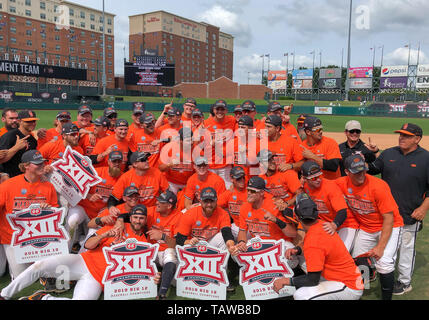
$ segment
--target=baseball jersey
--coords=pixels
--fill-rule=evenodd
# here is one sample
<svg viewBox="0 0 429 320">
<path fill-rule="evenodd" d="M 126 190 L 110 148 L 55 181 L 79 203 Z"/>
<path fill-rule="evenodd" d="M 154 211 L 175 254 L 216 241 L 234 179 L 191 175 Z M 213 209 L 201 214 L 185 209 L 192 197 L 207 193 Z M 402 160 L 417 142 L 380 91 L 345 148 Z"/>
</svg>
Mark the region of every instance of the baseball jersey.
<svg viewBox="0 0 429 320">
<path fill-rule="evenodd" d="M 300 161 L 304 159 L 302 155 L 302 150 L 298 143 L 296 139 L 290 137 L 282 134 L 276 141 L 270 141 L 268 138 L 268 150 L 273 153 L 276 164 L 278 165 L 282 163 L 295 163 Z"/>
<path fill-rule="evenodd" d="M 186 185 L 189 178 L 191 176 L 195 173 L 191 157 L 191 154 L 184 154 L 183 149 L 184 148 L 180 148 L 179 152 L 172 156 L 173 151 L 171 148 L 167 153 L 171 161 L 176 161 L 176 163 L 167 170 L 163 172 L 167 180 L 168 181 L 177 184 L 182 185 Z M 163 163 L 161 159 L 159 163 Z"/>
<path fill-rule="evenodd" d="M 88 156 L 93 154 L 93 151 L 96 144 L 104 137 L 100 138 L 96 136 L 95 137 L 96 142 L 93 146 L 90 142 L 90 135 L 86 134 L 82 136 L 79 141 L 79 146 L 83 149 L 84 155 L 86 155 Z"/>
<path fill-rule="evenodd" d="M 103 181 L 92 187 L 88 193 L 88 197 L 93 194 L 98 194 L 103 197 L 101 200 L 93 201 L 86 199 L 82 199 L 78 204 L 83 207 L 88 217 L 91 219 L 97 216 L 100 211 L 107 206 L 107 201 L 109 197 L 112 193 L 113 187 L 116 183 L 120 177 L 114 177 L 110 176 L 109 171 L 109 167 L 100 167 L 95 169 L 98 175 Z"/>
<path fill-rule="evenodd" d="M 347 250 L 343 242 L 337 233 L 330 235 L 323 229 L 323 222 L 319 220 L 313 225 L 309 229 L 306 233 L 303 244 L 303 252 L 306 263 L 307 272 L 321 272 L 321 276 L 328 281 L 337 281 L 343 283 L 349 288 L 355 290 L 363 290 L 363 281 L 359 270 L 350 254 Z"/>
<path fill-rule="evenodd" d="M 276 171 L 272 176 L 263 175 L 259 176 L 264 179 L 266 183 L 266 187 L 269 191 L 272 196 L 276 198 L 284 199 L 286 201 L 292 198 L 293 196 L 298 190 L 301 186 L 301 182 L 298 178 L 297 172 L 293 170 L 288 170 L 284 172 Z"/>
<path fill-rule="evenodd" d="M 136 169 L 132 168 L 121 176 L 115 184 L 112 191 L 112 196 L 114 196 L 117 200 L 121 200 L 123 195 L 123 191 L 128 187 L 133 185 L 139 189 L 139 202 L 143 204 L 147 207 L 154 206 L 156 202 L 156 197 L 161 193 L 168 189 L 169 185 L 164 175 L 156 168 L 149 168 L 145 174 L 141 176 L 137 175 L 135 170 Z"/>
<path fill-rule="evenodd" d="M 176 232 L 188 237 L 188 239 L 196 238 L 209 242 L 216 234 L 220 232 L 223 227 L 231 227 L 230 218 L 227 212 L 218 206 L 210 217 L 204 216 L 203 211 L 201 206 L 197 206 L 192 208 L 186 212 L 182 215 L 180 221 L 177 226 Z"/>
<path fill-rule="evenodd" d="M 247 201 L 247 193 L 246 189 L 239 191 L 235 187 L 233 191 L 227 190 L 220 195 L 217 202 L 218 206 L 226 209 L 232 219 L 234 224 L 238 226 L 239 222 L 239 218 L 241 206 Z"/>
<path fill-rule="evenodd" d="M 156 211 L 156 207 L 149 207 L 147 215 L 147 229 L 150 230 L 152 229 L 159 230 L 164 234 L 170 237 L 170 238 L 174 238 L 176 231 L 177 226 L 182 216 L 181 212 L 177 210 L 172 211 L 169 215 L 163 216 L 158 212 Z M 169 247 L 164 240 L 157 240 L 159 241 L 149 239 L 149 243 L 159 243 L 159 251 L 163 251 Z"/>
<path fill-rule="evenodd" d="M 43 145 L 39 150 L 42 155 L 48 162 L 48 164 L 52 164 L 54 162 L 62 158 L 66 149 L 63 139 L 52 142 L 49 142 Z M 84 152 L 80 146 L 79 145 L 75 147 L 72 147 L 72 149 L 78 152 L 84 156 Z"/>
<path fill-rule="evenodd" d="M 112 237 L 103 239 L 98 246 L 94 249 L 85 251 L 81 255 L 89 271 L 96 281 L 103 287 L 102 279 L 107 266 L 103 251 L 103 247 L 108 247 L 113 245 L 116 238 Z M 148 242 L 144 234 L 138 235 L 133 231 L 130 224 L 125 223 L 125 230 L 124 234 L 128 240 L 128 238 L 134 238 L 138 241 L 143 242 Z M 96 231 L 96 235 L 100 235 L 106 232 L 112 228 L 112 226 L 106 226 Z"/>
<path fill-rule="evenodd" d="M 117 139 L 115 134 L 107 136 L 99 140 L 95 146 L 93 150 L 93 155 L 97 155 L 106 151 L 111 145 L 115 145 L 115 151 L 120 151 L 123 155 L 123 163 L 121 169 L 124 170 L 128 159 L 129 145 L 129 140 L 126 139 L 120 140 Z M 96 167 L 107 166 L 108 156 L 106 156 L 103 160 L 94 166 Z"/>
<path fill-rule="evenodd" d="M 332 222 L 335 218 L 338 211 L 342 209 L 347 209 L 348 207 L 346 202 L 342 190 L 338 186 L 336 181 L 323 178 L 321 178 L 322 181 L 320 186 L 317 190 L 309 187 L 307 182 L 304 183 L 304 190 L 317 205 L 318 214 L 320 219 L 327 222 Z M 358 229 L 359 225 L 354 216 L 355 215 L 349 213 L 346 219 L 343 223 L 339 228 L 349 228 Z"/>
<path fill-rule="evenodd" d="M 342 177 L 336 180 L 337 183 L 345 196 L 349 209 L 359 223 L 359 228 L 369 233 L 373 233 L 381 231 L 383 222 L 383 214 L 393 212 L 394 219 L 394 223 L 393 227 L 399 227 L 403 226 L 403 221 L 401 216 L 400 216 L 398 207 L 391 193 L 390 188 L 386 182 L 378 178 L 365 174 L 366 178 L 364 184 L 358 187 L 353 185 L 349 177 Z"/>
<path fill-rule="evenodd" d="M 49 182 L 40 182 L 31 183 L 26 180 L 23 173 L 15 177 L 11 178 L 0 184 L 0 240 L 2 244 L 10 244 L 11 238 L 13 231 L 6 218 L 6 215 L 28 208 L 32 204 L 37 204 L 42 202 L 46 202 L 52 207 L 58 207 L 57 194 L 53 185 Z"/>
<path fill-rule="evenodd" d="M 269 212 L 282 221 L 286 222 L 283 216 L 278 210 L 273 203 L 272 198 L 266 197 L 263 202 L 261 208 L 257 209 L 252 208 L 252 203 L 246 202 L 241 206 L 239 220 L 239 228 L 250 233 L 253 239 L 255 237 L 259 237 L 262 239 L 271 239 L 275 240 L 284 239 L 290 242 L 292 239 L 286 236 L 282 231 L 279 226 L 275 223 L 264 219 L 264 215 Z"/>
<path fill-rule="evenodd" d="M 7 132 L 9 131 L 5 128 L 7 127 L 4 127 L 0 129 L 0 138 L 2 136 Z"/>
<path fill-rule="evenodd" d="M 40 149 L 41 147 L 48 142 L 52 142 L 54 139 L 57 140 L 62 140 L 62 136 L 61 135 L 57 130 L 56 128 L 51 128 L 47 130 L 46 129 L 46 134 L 45 138 L 40 138 L 36 141 L 38 142 L 37 149 L 41 150 Z"/>
<path fill-rule="evenodd" d="M 131 136 L 131 134 L 135 134 L 136 131 L 142 130 L 142 128 L 134 122 L 133 122 L 129 125 L 129 129 L 128 132 Z"/>
<path fill-rule="evenodd" d="M 149 165 L 152 167 L 156 167 L 158 163 L 160 154 L 160 148 L 162 144 L 152 145 L 152 142 L 160 139 L 161 132 L 160 129 L 155 129 L 153 133 L 151 134 L 146 133 L 144 129 L 134 130 L 134 135 L 131 141 L 129 146 L 131 151 L 134 152 L 138 151 L 139 152 L 148 152 L 152 155 L 149 158 Z"/>
<path fill-rule="evenodd" d="M 284 135 L 289 136 L 297 140 L 300 145 L 302 142 L 301 138 L 300 138 L 296 128 L 290 123 L 284 123 L 283 121 L 282 125 L 284 129 L 281 130 L 281 134 Z"/>
<path fill-rule="evenodd" d="M 184 195 L 186 199 L 193 200 L 193 202 L 199 202 L 200 198 L 199 196 L 201 191 L 202 190 L 207 187 L 211 187 L 215 189 L 218 196 L 226 190 L 224 181 L 221 177 L 214 173 L 209 171 L 207 177 L 206 181 L 200 181 L 196 172 L 187 181 L 185 190 Z"/>
<path fill-rule="evenodd" d="M 256 138 L 251 138 L 252 132 L 255 132 L 255 137 L 257 133 L 253 130 L 248 132 L 248 136 L 242 137 L 235 136 L 233 142 L 234 140 L 234 147 L 233 160 L 230 152 L 226 152 L 228 164 L 233 162 L 235 166 L 236 165 L 241 166 L 244 170 L 247 177 L 250 173 L 250 166 L 255 168 L 259 167 L 259 162 L 257 156 L 260 150 L 260 140 Z"/>
<path fill-rule="evenodd" d="M 73 124 L 74 124 L 80 129 L 85 129 L 85 130 L 93 132 L 94 128 L 94 124 L 90 124 L 89 126 L 85 127 L 81 127 L 78 122 L 79 121 L 74 121 Z"/>
<path fill-rule="evenodd" d="M 327 160 L 336 159 L 342 159 L 338 144 L 334 139 L 327 137 L 323 136 L 321 140 L 317 143 L 312 146 L 308 146 L 308 140 L 304 140 L 303 144 L 305 148 L 306 148 L 316 155 L 323 159 Z M 340 165 L 335 172 L 326 170 L 322 170 L 325 178 L 330 180 L 334 180 L 341 176 L 340 169 Z"/>
</svg>

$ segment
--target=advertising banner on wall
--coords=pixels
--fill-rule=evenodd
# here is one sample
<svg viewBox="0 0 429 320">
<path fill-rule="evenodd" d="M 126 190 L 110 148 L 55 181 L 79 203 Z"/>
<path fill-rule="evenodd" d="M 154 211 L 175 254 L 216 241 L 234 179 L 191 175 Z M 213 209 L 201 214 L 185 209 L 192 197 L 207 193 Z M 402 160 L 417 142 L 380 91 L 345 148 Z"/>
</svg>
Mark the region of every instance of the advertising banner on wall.
<svg viewBox="0 0 429 320">
<path fill-rule="evenodd" d="M 371 67 L 358 67 L 354 68 L 350 68 L 349 71 L 349 78 L 372 78 L 373 76 L 373 68 Z"/>
<path fill-rule="evenodd" d="M 429 88 L 429 76 L 418 76 L 417 79 L 416 84 L 416 88 L 419 89 L 425 89 Z"/>
<path fill-rule="evenodd" d="M 341 86 L 341 78 L 335 78 L 331 79 L 327 78 L 325 79 L 319 79 L 319 88 L 322 89 L 339 89 Z"/>
<path fill-rule="evenodd" d="M 337 79 L 342 77 L 341 70 L 341 68 L 323 68 L 321 69 L 320 70 L 320 74 L 319 78 L 322 79 Z"/>
<path fill-rule="evenodd" d="M 426 65 L 419 65 L 417 68 L 417 76 L 429 76 L 429 64 L 424 64 Z"/>
<path fill-rule="evenodd" d="M 313 69 L 304 69 L 300 70 L 294 70 L 292 74 L 293 79 L 300 80 L 304 80 L 313 79 Z"/>
<path fill-rule="evenodd" d="M 294 78 L 293 83 L 293 89 L 312 89 L 312 84 L 313 80 L 295 80 Z"/>
<path fill-rule="evenodd" d="M 269 71 L 268 74 L 268 81 L 273 81 L 286 80 L 286 70 L 279 70 L 277 71 Z"/>
<path fill-rule="evenodd" d="M 268 81 L 268 87 L 273 90 L 285 90 L 286 88 L 287 83 L 286 80 L 278 80 L 274 81 Z"/>
<path fill-rule="evenodd" d="M 406 65 L 402 65 L 398 66 L 383 66 L 381 70 L 381 77 L 407 77 L 408 75 L 408 66 Z"/>
<path fill-rule="evenodd" d="M 358 79 L 350 79 L 349 81 L 350 89 L 371 89 L 372 87 L 372 78 L 360 78 Z"/>
<path fill-rule="evenodd" d="M 400 89 L 407 88 L 408 78 L 407 76 L 403 77 L 385 77 L 380 79 L 380 89 Z"/>
</svg>

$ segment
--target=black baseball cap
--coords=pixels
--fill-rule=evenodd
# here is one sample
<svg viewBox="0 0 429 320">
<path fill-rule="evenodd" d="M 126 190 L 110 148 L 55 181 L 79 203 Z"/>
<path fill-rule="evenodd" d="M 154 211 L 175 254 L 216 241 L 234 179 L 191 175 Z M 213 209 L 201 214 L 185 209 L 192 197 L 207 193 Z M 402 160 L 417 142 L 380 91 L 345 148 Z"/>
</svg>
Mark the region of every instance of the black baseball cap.
<svg viewBox="0 0 429 320">
<path fill-rule="evenodd" d="M 93 121 L 93 123 L 96 127 L 97 126 L 109 127 L 110 125 L 109 119 L 103 116 L 101 116 L 97 118 Z"/>
<path fill-rule="evenodd" d="M 273 114 L 266 117 L 265 122 L 266 123 L 270 124 L 276 127 L 282 127 L 283 129 L 282 122 L 282 118 L 277 115 Z"/>
<path fill-rule="evenodd" d="M 175 107 L 173 107 L 169 109 L 167 113 L 168 116 L 181 116 L 182 112 L 181 110 Z"/>
<path fill-rule="evenodd" d="M 204 118 L 204 115 L 202 111 L 198 109 L 194 109 L 192 112 L 192 116 L 191 114 L 192 117 L 196 116 L 200 116 L 200 117 Z"/>
<path fill-rule="evenodd" d="M 133 115 L 139 114 L 143 114 L 145 111 L 145 104 L 143 103 L 134 103 L 133 110 Z"/>
<path fill-rule="evenodd" d="M 134 206 L 129 213 L 129 215 L 142 215 L 147 216 L 147 210 L 146 206 L 142 204 L 137 204 L 139 205 Z"/>
<path fill-rule="evenodd" d="M 128 197 L 134 194 L 139 194 L 139 189 L 137 187 L 133 186 L 129 186 L 124 189 L 123 196 L 128 196 Z"/>
<path fill-rule="evenodd" d="M 155 118 L 152 113 L 144 113 L 140 116 L 139 121 L 141 124 L 144 123 L 152 123 L 155 119 Z"/>
<path fill-rule="evenodd" d="M 174 206 L 176 205 L 177 201 L 177 197 L 173 192 L 168 189 L 165 192 L 160 194 L 157 198 L 157 200 L 161 203 L 168 203 L 173 205 Z"/>
<path fill-rule="evenodd" d="M 306 116 L 308 117 L 305 117 L 303 124 L 304 129 L 311 129 L 315 127 L 321 126 L 322 124 L 321 120 L 319 118 L 311 116 Z"/>
<path fill-rule="evenodd" d="M 125 119 L 117 119 L 115 123 L 115 127 L 124 127 L 122 126 L 128 127 L 129 125 L 127 120 Z"/>
<path fill-rule="evenodd" d="M 242 125 L 250 127 L 253 127 L 254 123 L 252 118 L 250 116 L 244 115 L 245 116 L 241 116 L 238 121 L 238 125 Z"/>
<path fill-rule="evenodd" d="M 114 119 L 116 116 L 117 118 L 117 112 L 115 108 L 113 107 L 108 107 L 104 109 L 103 114 L 105 117 L 109 117 L 113 115 L 115 115 Z"/>
<path fill-rule="evenodd" d="M 400 130 L 393 131 L 396 133 L 401 133 L 406 135 L 417 136 L 422 137 L 423 133 L 423 132 L 422 128 L 415 124 L 411 123 L 405 123 L 401 128 Z"/>
<path fill-rule="evenodd" d="M 123 160 L 123 156 L 122 152 L 118 151 L 112 151 L 108 156 L 108 160 L 113 161 L 117 160 L 121 160 L 121 161 Z"/>
<path fill-rule="evenodd" d="M 254 111 L 256 110 L 256 106 L 254 102 L 251 100 L 247 100 L 243 102 L 241 106 L 243 111 Z"/>
<path fill-rule="evenodd" d="M 358 154 L 355 154 L 348 157 L 344 160 L 344 167 L 353 174 L 355 174 L 359 173 L 363 171 L 367 171 L 368 170 L 365 164 L 365 162 L 362 156 Z"/>
<path fill-rule="evenodd" d="M 81 115 L 87 113 L 91 113 L 92 115 L 92 110 L 89 106 L 85 105 L 83 105 L 79 107 L 78 110 L 78 114 Z"/>
<path fill-rule="evenodd" d="M 79 133 L 79 128 L 73 123 L 69 122 L 62 125 L 62 134 L 77 133 Z"/>
<path fill-rule="evenodd" d="M 213 201 L 217 200 L 217 194 L 215 189 L 211 187 L 206 187 L 208 188 L 205 188 L 201 191 L 200 198 L 202 201 L 209 200 L 213 200 Z"/>
<path fill-rule="evenodd" d="M 40 119 L 36 117 L 36 113 L 34 111 L 30 110 L 21 110 L 23 111 L 19 111 L 18 115 L 18 119 L 22 121 L 33 121 L 38 120 Z"/>
<path fill-rule="evenodd" d="M 280 104 L 279 102 L 273 101 L 269 103 L 267 108 L 267 112 L 273 112 L 279 110 L 283 110 L 283 108 Z"/>
<path fill-rule="evenodd" d="M 301 167 L 302 176 L 308 179 L 310 179 L 314 178 L 323 174 L 323 173 L 318 163 L 317 163 L 313 161 L 305 161 Z"/>
<path fill-rule="evenodd" d="M 130 163 L 132 164 L 136 162 L 143 162 L 147 161 L 151 154 L 148 152 L 141 152 L 135 151 L 137 152 L 133 152 L 130 157 Z"/>
<path fill-rule="evenodd" d="M 258 151 L 257 157 L 259 162 L 264 162 L 268 161 L 274 157 L 274 155 L 270 150 L 264 149 L 259 152 Z"/>
<path fill-rule="evenodd" d="M 244 170 L 241 166 L 235 166 L 231 168 L 230 173 L 230 177 L 234 179 L 239 179 L 245 176 L 246 174 Z"/>
<path fill-rule="evenodd" d="M 42 155 L 39 151 L 35 149 L 32 149 L 27 151 L 22 155 L 21 160 L 22 163 L 32 163 L 37 165 L 42 163 L 46 161 L 46 159 L 44 159 Z"/>
<path fill-rule="evenodd" d="M 243 110 L 241 104 L 237 105 L 234 107 L 234 112 L 242 112 Z"/>
<path fill-rule="evenodd" d="M 184 103 L 185 104 L 189 103 L 194 105 L 196 108 L 197 104 L 197 103 L 195 99 L 190 97 L 191 98 L 187 98 Z"/>
<path fill-rule="evenodd" d="M 263 190 L 264 191 L 270 191 L 266 189 L 266 183 L 264 179 L 258 176 L 252 176 L 249 180 L 247 186 L 248 189 L 251 189 L 259 191 Z"/>
<path fill-rule="evenodd" d="M 315 203 L 309 196 L 307 193 L 301 193 L 296 196 L 295 215 L 301 220 L 316 220 L 318 217 L 317 205 Z"/>
<path fill-rule="evenodd" d="M 58 112 L 58 113 L 56 117 L 56 119 L 61 121 L 62 120 L 71 120 L 71 113 L 68 111 L 62 111 Z"/>
<path fill-rule="evenodd" d="M 227 109 L 227 104 L 225 100 L 221 99 L 219 100 L 218 100 L 214 103 L 213 108 L 213 109 L 217 109 L 218 107 L 222 107 L 226 109 Z"/>
</svg>

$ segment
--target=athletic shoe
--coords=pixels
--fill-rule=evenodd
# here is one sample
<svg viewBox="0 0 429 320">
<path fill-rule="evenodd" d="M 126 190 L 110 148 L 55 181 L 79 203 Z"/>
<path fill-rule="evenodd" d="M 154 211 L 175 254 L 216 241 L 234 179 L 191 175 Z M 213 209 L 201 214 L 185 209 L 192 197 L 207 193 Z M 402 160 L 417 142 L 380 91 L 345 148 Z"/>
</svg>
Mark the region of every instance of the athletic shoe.
<svg viewBox="0 0 429 320">
<path fill-rule="evenodd" d="M 411 291 L 412 289 L 412 288 L 411 284 L 407 285 L 404 284 L 398 281 L 396 281 L 394 287 L 393 291 L 393 295 L 402 295 L 406 293 Z"/>
<path fill-rule="evenodd" d="M 71 252 L 69 253 L 74 254 L 78 254 L 81 248 L 81 246 L 79 242 L 75 242 L 77 243 L 74 243 L 71 249 Z"/>
<path fill-rule="evenodd" d="M 231 285 L 228 285 L 226 290 L 227 290 L 228 293 L 234 293 L 236 289 L 234 285 L 230 284 Z"/>
<path fill-rule="evenodd" d="M 166 295 L 162 294 L 160 296 L 159 294 L 156 298 L 156 300 L 167 300 Z"/>
<path fill-rule="evenodd" d="M 63 293 L 69 290 L 70 289 L 63 288 L 61 289 L 56 287 L 56 278 L 47 278 L 41 277 L 39 281 L 40 281 L 40 284 L 44 287 L 43 292 L 48 293 L 56 293 L 58 294 Z"/>
<path fill-rule="evenodd" d="M 43 291 L 44 290 L 41 290 L 37 291 L 31 295 L 29 296 L 25 296 L 18 299 L 20 300 L 42 300 L 42 298 L 48 294 Z"/>
</svg>

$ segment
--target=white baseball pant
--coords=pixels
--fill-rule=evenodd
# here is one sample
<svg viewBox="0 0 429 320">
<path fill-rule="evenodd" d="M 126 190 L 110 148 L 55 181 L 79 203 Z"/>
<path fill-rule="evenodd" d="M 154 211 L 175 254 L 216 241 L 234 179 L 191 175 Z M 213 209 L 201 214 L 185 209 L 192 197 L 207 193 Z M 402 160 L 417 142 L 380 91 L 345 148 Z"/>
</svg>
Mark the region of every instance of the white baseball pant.
<svg viewBox="0 0 429 320">
<path fill-rule="evenodd" d="M 171 262 L 177 265 L 178 263 L 178 261 L 175 248 L 167 248 L 163 251 L 159 251 L 157 257 L 155 261 L 155 263 L 162 267 L 166 264 L 170 262 Z"/>
<path fill-rule="evenodd" d="M 399 243 L 402 230 L 402 227 L 397 227 L 392 229 L 391 235 L 385 248 L 383 256 L 376 262 L 376 269 L 378 273 L 383 274 L 387 274 L 393 272 L 395 268 L 395 263 L 396 261 Z M 381 233 L 380 231 L 373 233 L 369 233 L 364 231 L 360 229 L 357 232 L 355 240 L 352 256 L 354 258 L 367 252 L 373 248 L 378 244 Z"/>
<path fill-rule="evenodd" d="M 355 239 L 355 237 L 357 229 L 349 228 L 342 228 L 337 231 L 337 232 L 344 244 L 349 252 L 352 252 Z"/>
<path fill-rule="evenodd" d="M 60 280 L 69 281 L 77 280 L 73 295 L 73 300 L 97 300 L 102 292 L 102 287 L 93 277 L 89 271 L 81 255 L 71 254 L 66 255 L 51 257 L 34 263 L 23 272 L 6 287 L 1 292 L 1 296 L 7 299 L 11 298 L 25 288 L 29 287 L 41 277 L 53 278 L 57 278 L 57 284 Z M 61 298 L 47 295 L 42 300 L 71 300 L 67 298 Z"/>
<path fill-rule="evenodd" d="M 70 251 L 74 243 L 79 240 L 79 235 L 77 231 L 79 226 L 83 223 L 87 225 L 89 221 L 89 217 L 88 217 L 84 208 L 79 205 L 76 205 L 76 206 L 69 208 L 66 220 L 65 228 L 68 233 L 69 233 L 70 237 L 68 245 L 69 245 L 69 251 Z M 86 229 L 88 228 L 83 228 Z"/>
<path fill-rule="evenodd" d="M 307 287 L 302 287 L 296 290 L 293 296 L 295 300 L 359 300 L 363 293 L 363 290 L 356 290 L 348 288 L 344 283 L 335 281 L 331 281 L 321 280 L 317 286 Z"/>
<path fill-rule="evenodd" d="M 19 276 L 19 275 L 31 265 L 31 263 L 17 263 L 13 248 L 11 245 L 5 244 L 3 246 L 7 260 L 7 261 L 9 268 L 9 272 L 12 280 Z"/>
<path fill-rule="evenodd" d="M 398 279 L 402 284 L 409 285 L 411 281 L 415 265 L 415 261 L 416 249 L 415 249 L 417 233 L 420 226 L 420 222 L 416 222 L 415 224 L 409 225 L 403 225 L 402 232 L 398 254 L 399 255 L 397 268 L 398 272 Z"/>
<path fill-rule="evenodd" d="M 4 248 L 2 244 L 0 244 L 0 277 L 1 277 L 5 274 L 6 270 L 7 263 L 7 259 Z"/>
</svg>

